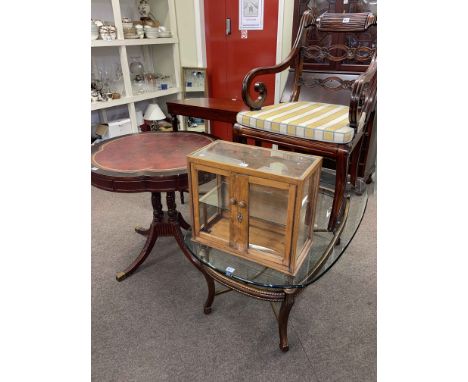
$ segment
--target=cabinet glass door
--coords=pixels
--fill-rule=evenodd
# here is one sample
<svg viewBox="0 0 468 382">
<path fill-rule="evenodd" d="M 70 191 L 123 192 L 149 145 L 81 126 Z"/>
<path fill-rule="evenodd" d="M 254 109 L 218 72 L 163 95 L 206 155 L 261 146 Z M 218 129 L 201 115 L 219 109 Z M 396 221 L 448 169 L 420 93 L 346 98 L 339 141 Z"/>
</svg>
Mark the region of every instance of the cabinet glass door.
<svg viewBox="0 0 468 382">
<path fill-rule="evenodd" d="M 211 239 L 220 240 L 224 242 L 229 242 L 230 224 L 230 211 L 229 196 L 230 190 L 229 177 L 225 175 L 209 171 L 197 170 L 198 188 L 198 212 L 199 230 L 201 235 L 209 235 Z"/>
<path fill-rule="evenodd" d="M 289 208 L 290 198 L 289 186 L 282 184 L 281 188 L 266 184 L 269 181 L 256 182 L 255 178 L 251 179 L 249 185 L 249 219 L 248 248 L 250 252 L 260 253 L 269 257 L 273 261 L 282 261 L 287 253 L 289 253 L 290 234 L 291 230 L 287 223 L 291 221 L 289 215 L 295 205 L 292 204 Z"/>
</svg>

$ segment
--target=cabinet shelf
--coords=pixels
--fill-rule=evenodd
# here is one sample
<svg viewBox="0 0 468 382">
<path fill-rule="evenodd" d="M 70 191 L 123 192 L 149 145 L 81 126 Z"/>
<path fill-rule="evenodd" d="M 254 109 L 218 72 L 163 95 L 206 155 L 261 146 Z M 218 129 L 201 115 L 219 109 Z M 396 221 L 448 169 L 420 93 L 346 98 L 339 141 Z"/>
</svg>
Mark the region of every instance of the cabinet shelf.
<svg viewBox="0 0 468 382">
<path fill-rule="evenodd" d="M 205 90 L 205 88 L 201 86 L 202 87 L 186 87 L 185 90 L 187 93 L 190 92 L 204 92 Z"/>
<path fill-rule="evenodd" d="M 170 38 L 164 38 L 146 39 L 148 38 L 140 39 L 132 39 L 100 40 L 91 40 L 91 47 L 103 47 L 126 46 L 150 45 L 167 44 L 173 44 L 178 43 L 178 38 L 174 37 Z"/>
<path fill-rule="evenodd" d="M 149 99 L 161 97 L 169 95 L 176 94 L 180 92 L 180 88 L 171 88 L 167 90 L 163 90 L 141 94 L 130 97 L 123 97 L 119 99 L 105 102 L 95 102 L 91 103 L 91 110 L 93 111 L 112 107 L 127 104 L 141 101 Z"/>
<path fill-rule="evenodd" d="M 170 88 L 166 90 L 163 90 L 147 93 L 142 94 L 131 97 L 132 102 L 137 102 L 153 98 L 156 98 L 165 96 L 179 93 L 180 92 L 180 88 L 174 87 L 176 88 Z"/>
<path fill-rule="evenodd" d="M 122 98 L 110 101 L 96 102 L 91 102 L 91 111 L 99 110 L 116 106 L 127 104 L 131 102 L 131 97 L 122 97 Z"/>
</svg>

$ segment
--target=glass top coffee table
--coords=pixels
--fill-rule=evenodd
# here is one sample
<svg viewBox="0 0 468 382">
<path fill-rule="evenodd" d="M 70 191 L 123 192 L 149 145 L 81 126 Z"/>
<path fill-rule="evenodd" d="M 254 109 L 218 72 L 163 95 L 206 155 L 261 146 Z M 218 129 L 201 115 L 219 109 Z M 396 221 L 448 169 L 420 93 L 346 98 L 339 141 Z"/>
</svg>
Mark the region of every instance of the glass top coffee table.
<svg viewBox="0 0 468 382">
<path fill-rule="evenodd" d="M 283 352 L 288 350 L 287 328 L 289 313 L 294 303 L 295 297 L 308 286 L 314 283 L 334 265 L 347 248 L 358 228 L 364 214 L 367 203 L 367 195 L 366 191 L 359 195 L 353 192 L 347 197 L 341 220 L 333 233 L 326 230 L 333 201 L 333 193 L 330 188 L 321 186 L 317 202 L 316 219 L 314 226 L 314 240 L 311 248 L 305 260 L 294 277 L 253 262 L 195 242 L 191 239 L 191 230 L 185 234 L 185 243 L 189 251 L 198 260 L 206 274 L 211 278 L 227 288 L 216 291 L 209 287 L 208 296 L 204 308 L 204 313 L 209 314 L 215 296 L 233 290 L 258 299 L 270 301 L 278 322 L 280 341 L 279 347 Z M 275 308 L 274 302 L 281 304 L 278 312 Z"/>
</svg>

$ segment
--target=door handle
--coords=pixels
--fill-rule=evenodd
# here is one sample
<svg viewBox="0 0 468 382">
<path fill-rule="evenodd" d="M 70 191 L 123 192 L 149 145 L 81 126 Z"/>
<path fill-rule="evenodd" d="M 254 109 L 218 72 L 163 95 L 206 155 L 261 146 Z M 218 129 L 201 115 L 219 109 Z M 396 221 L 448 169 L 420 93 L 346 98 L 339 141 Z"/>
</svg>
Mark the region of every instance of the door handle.
<svg viewBox="0 0 468 382">
<path fill-rule="evenodd" d="M 225 34 L 228 35 L 232 34 L 231 33 L 231 20 L 230 18 L 226 18 L 225 22 L 226 28 Z"/>
</svg>

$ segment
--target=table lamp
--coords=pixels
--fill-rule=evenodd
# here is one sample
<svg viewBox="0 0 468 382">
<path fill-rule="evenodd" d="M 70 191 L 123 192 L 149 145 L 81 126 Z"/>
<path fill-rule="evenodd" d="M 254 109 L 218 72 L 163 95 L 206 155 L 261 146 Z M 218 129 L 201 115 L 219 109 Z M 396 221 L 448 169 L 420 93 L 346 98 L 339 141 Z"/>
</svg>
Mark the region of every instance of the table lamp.
<svg viewBox="0 0 468 382">
<path fill-rule="evenodd" d="M 154 103 L 150 104 L 149 104 L 146 110 L 144 115 L 144 119 L 151 122 L 151 123 L 150 127 L 151 131 L 158 131 L 160 127 L 158 121 L 165 120 L 166 116 L 165 115 L 160 108 L 158 104 Z"/>
</svg>

